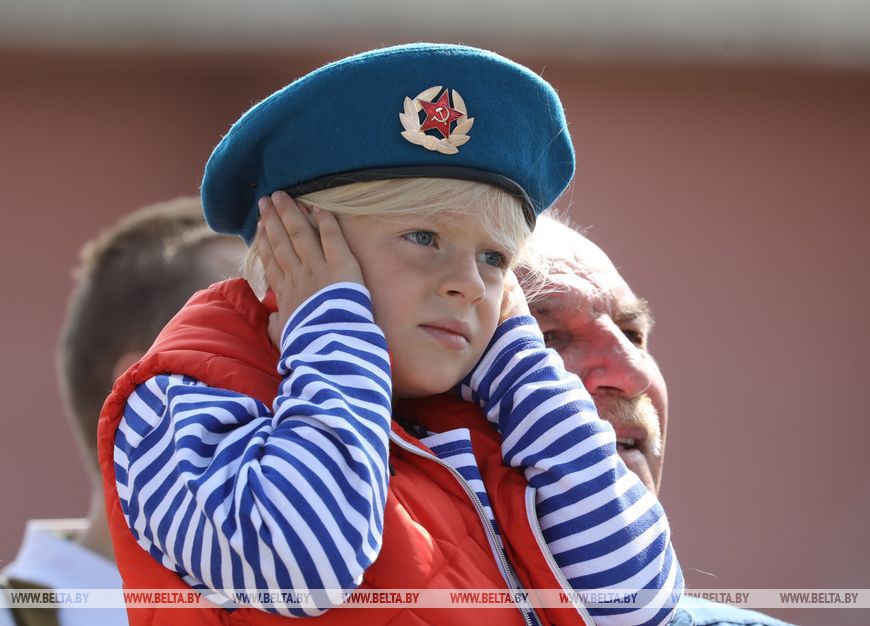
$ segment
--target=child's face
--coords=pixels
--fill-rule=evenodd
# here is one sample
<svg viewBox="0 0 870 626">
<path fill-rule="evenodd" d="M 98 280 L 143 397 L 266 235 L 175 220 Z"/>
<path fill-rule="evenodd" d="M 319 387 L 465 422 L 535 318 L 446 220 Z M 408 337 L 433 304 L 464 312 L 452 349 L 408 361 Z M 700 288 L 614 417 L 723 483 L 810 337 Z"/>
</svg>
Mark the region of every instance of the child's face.
<svg viewBox="0 0 870 626">
<path fill-rule="evenodd" d="M 340 221 L 349 247 L 359 261 L 367 288 L 371 292 L 375 320 L 384 332 L 391 358 L 395 397 L 416 397 L 442 393 L 457 384 L 480 359 L 498 324 L 508 258 L 492 241 L 482 227 L 466 215 L 441 213 L 437 216 L 341 216 Z"/>
</svg>

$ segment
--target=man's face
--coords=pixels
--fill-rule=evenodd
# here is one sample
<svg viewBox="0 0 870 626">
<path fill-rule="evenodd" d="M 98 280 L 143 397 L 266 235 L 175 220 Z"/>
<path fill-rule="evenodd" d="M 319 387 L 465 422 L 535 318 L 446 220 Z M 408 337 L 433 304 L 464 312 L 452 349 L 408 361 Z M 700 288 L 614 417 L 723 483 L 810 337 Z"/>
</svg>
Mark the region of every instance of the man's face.
<svg viewBox="0 0 870 626">
<path fill-rule="evenodd" d="M 647 349 L 652 320 L 645 301 L 635 296 L 609 259 L 597 246 L 571 229 L 546 219 L 541 219 L 533 237 L 551 262 L 545 294 L 529 303 L 531 311 L 538 321 L 548 346 L 560 352 L 567 369 L 580 377 L 591 395 L 602 418 L 610 422 L 616 431 L 618 452 L 629 469 L 636 473 L 650 491 L 657 492 L 660 486 L 667 419 L 667 390 L 661 372 Z"/>
</svg>

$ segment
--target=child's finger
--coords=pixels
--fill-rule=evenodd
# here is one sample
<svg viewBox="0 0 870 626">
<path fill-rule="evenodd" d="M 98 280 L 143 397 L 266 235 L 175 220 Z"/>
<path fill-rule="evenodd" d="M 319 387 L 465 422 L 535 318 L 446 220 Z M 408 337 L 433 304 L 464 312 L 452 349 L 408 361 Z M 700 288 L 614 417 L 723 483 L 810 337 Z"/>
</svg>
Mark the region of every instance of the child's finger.
<svg viewBox="0 0 870 626">
<path fill-rule="evenodd" d="M 324 255 L 327 263 L 331 268 L 331 276 L 338 281 L 348 281 L 364 284 L 364 278 L 358 261 L 347 243 L 340 224 L 334 214 L 329 211 L 321 210 L 315 212 L 315 219 L 318 225 Z"/>
<path fill-rule="evenodd" d="M 513 271 L 508 270 L 505 275 L 499 322 L 501 322 L 511 317 L 530 314 L 528 305 L 523 291 L 516 276 Z"/>
<path fill-rule="evenodd" d="M 258 226 L 258 233 L 255 239 L 256 252 L 261 262 L 264 272 L 264 276 L 269 287 L 274 290 L 284 279 L 284 273 L 275 260 L 274 254 L 269 241 L 265 234 L 264 224 L 262 220 Z"/>
<path fill-rule="evenodd" d="M 314 216 L 319 228 L 320 238 L 325 259 L 329 262 L 336 262 L 341 260 L 346 257 L 353 257 L 352 253 L 349 248 L 337 219 L 333 213 L 329 211 L 315 209 Z"/>
<path fill-rule="evenodd" d="M 258 201 L 258 205 L 265 234 L 274 262 L 281 268 L 282 272 L 286 273 L 299 264 L 300 260 L 295 251 L 285 227 L 270 197 L 264 196 Z"/>
<path fill-rule="evenodd" d="M 317 263 L 323 261 L 324 255 L 318 234 L 307 218 L 302 209 L 289 194 L 283 191 L 277 191 L 272 194 L 271 199 L 283 224 L 295 253 L 303 263 Z"/>
</svg>

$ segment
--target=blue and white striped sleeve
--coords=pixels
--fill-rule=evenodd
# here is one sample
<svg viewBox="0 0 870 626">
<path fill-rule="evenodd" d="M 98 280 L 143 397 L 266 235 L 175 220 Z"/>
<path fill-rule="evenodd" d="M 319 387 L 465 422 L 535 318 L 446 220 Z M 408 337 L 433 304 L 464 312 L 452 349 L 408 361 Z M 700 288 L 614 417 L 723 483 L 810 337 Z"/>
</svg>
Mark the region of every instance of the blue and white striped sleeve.
<svg viewBox="0 0 870 626">
<path fill-rule="evenodd" d="M 271 409 L 253 398 L 176 375 L 159 375 L 139 386 L 129 398 L 115 441 L 116 480 L 123 512 L 139 544 L 194 587 L 214 590 L 245 589 L 296 591 L 355 588 L 380 551 L 388 480 L 388 438 L 391 415 L 391 377 L 385 338 L 373 321 L 368 290 L 355 283 L 338 283 L 316 293 L 295 312 L 284 329 L 279 372 L 283 378 Z M 315 616 L 342 601 L 338 593 L 324 604 L 266 610 L 290 616 Z"/>
<path fill-rule="evenodd" d="M 530 486 L 536 490 L 536 513 L 543 536 L 565 578 L 574 590 L 639 590 L 638 601 L 647 603 L 643 607 L 627 608 L 615 604 L 588 608 L 596 623 L 611 626 L 667 623 L 683 588 L 683 577 L 671 544 L 669 524 L 659 502 L 617 456 L 614 428 L 598 416 L 594 405 L 578 377 L 566 371 L 559 354 L 546 348 L 540 331 L 533 317 L 523 316 L 510 319 L 500 325 L 480 362 L 459 387 L 464 399 L 481 404 L 487 417 L 502 433 L 502 454 L 506 464 L 523 469 Z"/>
</svg>

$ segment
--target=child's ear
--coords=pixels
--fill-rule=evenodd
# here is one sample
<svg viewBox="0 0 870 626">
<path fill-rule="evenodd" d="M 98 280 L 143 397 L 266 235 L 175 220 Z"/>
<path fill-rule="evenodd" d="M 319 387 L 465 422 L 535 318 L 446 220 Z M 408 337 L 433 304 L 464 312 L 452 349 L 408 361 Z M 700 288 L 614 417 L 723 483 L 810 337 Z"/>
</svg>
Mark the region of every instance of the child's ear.
<svg viewBox="0 0 870 626">
<path fill-rule="evenodd" d="M 145 352 L 137 351 L 131 351 L 122 355 L 114 364 L 112 376 L 113 381 L 118 379 L 128 368 L 141 359 Z"/>
</svg>

